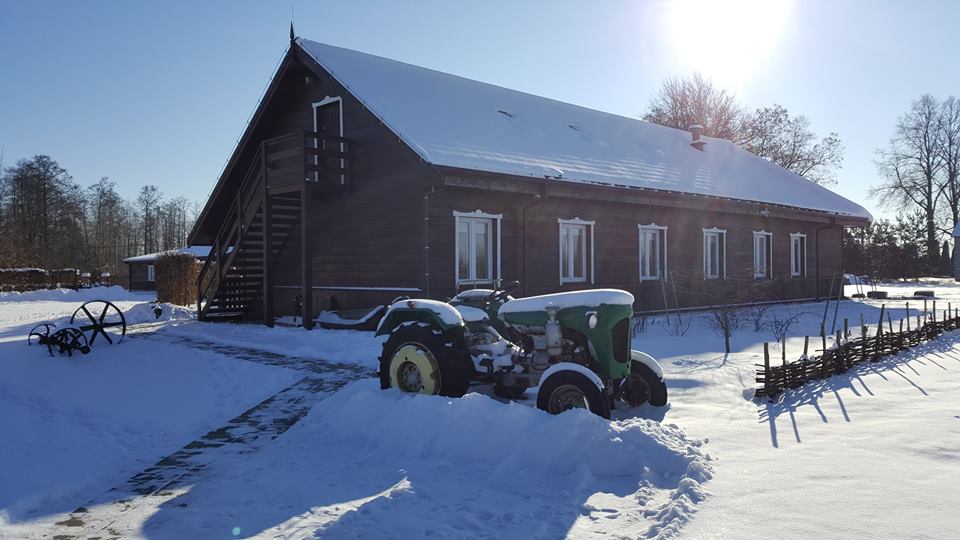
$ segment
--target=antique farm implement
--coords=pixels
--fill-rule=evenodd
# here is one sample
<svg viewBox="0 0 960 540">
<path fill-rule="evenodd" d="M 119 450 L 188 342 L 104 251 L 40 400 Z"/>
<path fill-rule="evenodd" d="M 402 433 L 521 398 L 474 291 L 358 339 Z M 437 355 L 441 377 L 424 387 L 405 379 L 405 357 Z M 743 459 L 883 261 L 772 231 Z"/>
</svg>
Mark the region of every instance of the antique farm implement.
<svg viewBox="0 0 960 540">
<path fill-rule="evenodd" d="M 50 355 L 54 356 L 54 351 L 71 356 L 75 351 L 87 355 L 96 341 L 105 341 L 111 345 L 120 343 L 126 334 L 126 320 L 121 310 L 109 301 L 101 300 L 93 300 L 84 303 L 72 314 L 67 325 L 59 327 L 54 322 L 44 322 L 35 326 L 28 335 L 28 346 L 34 342 L 46 346 Z"/>
</svg>

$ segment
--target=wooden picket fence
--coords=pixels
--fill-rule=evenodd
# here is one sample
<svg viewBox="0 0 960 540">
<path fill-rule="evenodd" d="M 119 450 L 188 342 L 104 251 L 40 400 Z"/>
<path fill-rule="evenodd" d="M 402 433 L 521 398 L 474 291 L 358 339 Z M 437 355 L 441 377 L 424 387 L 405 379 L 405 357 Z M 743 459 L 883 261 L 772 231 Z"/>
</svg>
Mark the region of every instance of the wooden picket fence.
<svg viewBox="0 0 960 540">
<path fill-rule="evenodd" d="M 960 328 L 960 311 L 950 306 L 937 317 L 936 302 L 933 302 L 933 312 L 917 316 L 916 325 L 912 327 L 907 303 L 907 316 L 899 321 L 899 329 L 895 332 L 889 312 L 885 321 L 886 305 L 881 306 L 879 323 L 875 335 L 870 335 L 861 319 L 860 337 L 851 339 L 848 321 L 844 321 L 844 329 L 829 337 L 821 330 L 820 336 L 822 347 L 820 356 L 807 356 L 809 337 L 805 338 L 803 355 L 796 361 L 786 362 L 786 352 L 782 354 L 780 365 L 772 365 L 769 352 L 769 344 L 764 342 L 764 364 L 757 364 L 756 382 L 761 385 L 755 392 L 755 397 L 768 397 L 777 395 L 787 389 L 798 388 L 811 381 L 822 379 L 844 372 L 856 365 L 865 362 L 876 362 L 885 356 L 894 354 L 934 339 L 946 331 Z M 828 348 L 828 339 L 834 343 Z"/>
</svg>

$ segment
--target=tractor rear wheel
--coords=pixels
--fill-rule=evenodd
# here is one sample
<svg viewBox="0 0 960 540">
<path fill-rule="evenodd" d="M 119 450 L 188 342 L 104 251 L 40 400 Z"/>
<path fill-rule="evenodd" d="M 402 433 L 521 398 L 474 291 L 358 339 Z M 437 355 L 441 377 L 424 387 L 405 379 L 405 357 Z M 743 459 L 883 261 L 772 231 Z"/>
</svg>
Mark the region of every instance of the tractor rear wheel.
<svg viewBox="0 0 960 540">
<path fill-rule="evenodd" d="M 604 393 L 596 384 L 583 374 L 572 370 L 562 370 L 554 373 L 541 382 L 537 396 L 537 407 L 551 414 L 558 414 L 573 408 L 584 408 L 604 418 L 610 418 L 610 404 Z"/>
<path fill-rule="evenodd" d="M 470 376 L 468 369 L 466 354 L 454 336 L 444 333 L 439 333 L 432 327 L 415 324 L 399 328 L 392 333 L 384 345 L 380 361 L 380 371 L 381 389 L 394 388 L 406 392 L 459 397 L 465 394 L 469 386 Z"/>
</svg>

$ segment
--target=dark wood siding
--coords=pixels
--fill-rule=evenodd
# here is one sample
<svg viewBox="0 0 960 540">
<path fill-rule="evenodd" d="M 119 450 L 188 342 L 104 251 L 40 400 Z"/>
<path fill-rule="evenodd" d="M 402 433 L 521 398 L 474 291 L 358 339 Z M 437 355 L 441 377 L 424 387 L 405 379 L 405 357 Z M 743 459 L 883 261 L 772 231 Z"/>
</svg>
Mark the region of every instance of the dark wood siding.
<svg viewBox="0 0 960 540">
<path fill-rule="evenodd" d="M 156 290 L 156 282 L 148 280 L 148 272 L 147 268 L 152 262 L 133 262 L 127 263 L 129 272 L 129 290 Z"/>
<path fill-rule="evenodd" d="M 365 306 L 388 301 L 401 294 L 420 295 L 425 285 L 423 271 L 424 251 L 423 246 L 424 196 L 430 185 L 439 183 L 440 177 L 357 100 L 318 67 L 312 71 L 299 64 L 289 69 L 277 91 L 277 103 L 270 105 L 258 137 L 267 138 L 298 130 L 313 130 L 313 104 L 328 97 L 342 97 L 344 136 L 351 141 L 351 175 L 348 189 L 342 193 L 314 193 L 309 204 L 309 241 L 312 254 L 314 310 L 326 309 L 334 295 L 342 305 Z M 295 296 L 301 292 L 300 235 L 298 230 L 289 240 L 274 269 L 275 314 L 282 315 L 292 313 Z"/>
<path fill-rule="evenodd" d="M 491 214 L 502 214 L 501 277 L 507 281 L 517 279 L 523 283 L 523 294 L 530 295 L 595 287 L 621 288 L 632 292 L 637 298 L 636 309 L 662 309 L 664 292 L 670 304 L 674 304 L 674 285 L 656 280 L 641 281 L 639 274 L 639 224 L 666 226 L 668 268 L 676 282 L 676 293 L 681 306 L 698 306 L 726 300 L 753 301 L 816 298 L 817 253 L 816 248 L 817 229 L 824 224 L 800 220 L 735 214 L 718 210 L 696 212 L 658 206 L 563 198 L 548 198 L 535 203 L 532 196 L 449 187 L 431 200 L 431 295 L 438 298 L 451 296 L 456 293 L 454 253 L 454 211 L 480 211 Z M 594 240 L 593 283 L 560 283 L 559 252 L 559 219 L 575 219 L 595 222 L 593 234 Z M 705 280 L 703 276 L 703 232 L 705 228 L 726 229 L 726 280 Z M 840 226 L 820 231 L 820 258 L 821 294 L 827 294 L 832 274 L 842 271 L 840 256 Z M 753 230 L 772 232 L 772 279 L 754 279 L 753 274 Z M 807 234 L 808 275 L 803 278 L 790 277 L 790 233 Z M 523 204 L 533 204 L 526 210 L 526 251 L 522 250 L 523 237 L 521 216 Z"/>
</svg>

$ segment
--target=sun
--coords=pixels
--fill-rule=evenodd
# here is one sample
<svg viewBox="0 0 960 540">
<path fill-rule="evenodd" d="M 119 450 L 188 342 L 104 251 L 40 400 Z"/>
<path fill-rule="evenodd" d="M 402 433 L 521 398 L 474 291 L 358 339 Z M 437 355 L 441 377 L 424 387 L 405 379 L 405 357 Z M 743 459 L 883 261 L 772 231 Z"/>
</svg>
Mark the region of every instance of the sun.
<svg viewBox="0 0 960 540">
<path fill-rule="evenodd" d="M 719 84 L 734 89 L 740 87 L 747 82 L 778 45 L 792 7 L 792 0 L 670 0 L 667 9 L 668 38 L 679 62 L 688 70 L 701 72 Z"/>
</svg>

